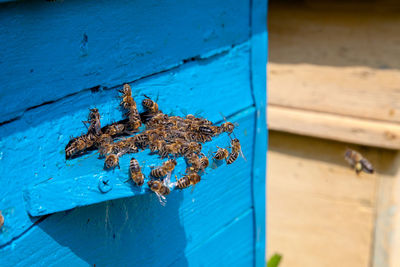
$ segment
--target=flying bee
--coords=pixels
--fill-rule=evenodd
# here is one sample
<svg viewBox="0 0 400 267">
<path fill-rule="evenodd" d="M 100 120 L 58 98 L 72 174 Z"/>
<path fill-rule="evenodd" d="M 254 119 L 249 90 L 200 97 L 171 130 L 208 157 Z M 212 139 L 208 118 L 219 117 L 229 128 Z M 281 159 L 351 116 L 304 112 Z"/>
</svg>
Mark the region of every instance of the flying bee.
<svg viewBox="0 0 400 267">
<path fill-rule="evenodd" d="M 223 148 L 221 148 L 217 146 L 218 150 L 217 151 L 213 157 L 213 159 L 220 160 L 226 159 L 229 155 L 229 153 L 227 149 Z"/>
<path fill-rule="evenodd" d="M 148 97 L 149 96 L 143 95 L 146 97 L 142 102 L 143 107 L 147 110 L 153 113 L 157 113 L 159 111 L 158 106 L 159 105 Z"/>
<path fill-rule="evenodd" d="M 189 187 L 190 185 L 195 186 L 201 179 L 200 175 L 195 172 L 192 172 L 188 174 L 176 181 L 176 187 L 179 189 L 183 189 Z"/>
<path fill-rule="evenodd" d="M 355 150 L 347 149 L 345 153 L 345 160 L 349 163 L 351 167 L 355 169 L 356 173 L 358 174 L 362 171 L 366 172 L 367 173 L 373 173 L 374 169 L 372 165 L 367 159 L 363 157 L 363 155 L 356 151 Z"/>
<path fill-rule="evenodd" d="M 131 178 L 138 186 L 142 186 L 144 183 L 144 176 L 142 172 L 141 173 L 141 168 L 138 161 L 134 158 L 131 158 L 129 168 L 129 173 Z"/>
<path fill-rule="evenodd" d="M 167 161 L 163 163 L 161 167 L 155 168 L 151 170 L 150 175 L 156 178 L 160 178 L 165 176 L 173 171 L 177 163 L 175 159 L 170 159 L 172 160 L 167 160 Z"/>
<path fill-rule="evenodd" d="M 119 163 L 119 156 L 115 154 L 110 154 L 108 155 L 107 155 L 105 160 L 104 167 L 106 169 L 114 169 L 116 167 L 120 168 Z"/>
<path fill-rule="evenodd" d="M 170 193 L 170 189 L 164 179 L 164 182 L 157 180 L 151 180 L 147 183 L 151 191 L 153 191 L 157 196 L 161 204 L 161 205 L 165 206 L 166 200 L 165 196 L 169 194 Z"/>
</svg>

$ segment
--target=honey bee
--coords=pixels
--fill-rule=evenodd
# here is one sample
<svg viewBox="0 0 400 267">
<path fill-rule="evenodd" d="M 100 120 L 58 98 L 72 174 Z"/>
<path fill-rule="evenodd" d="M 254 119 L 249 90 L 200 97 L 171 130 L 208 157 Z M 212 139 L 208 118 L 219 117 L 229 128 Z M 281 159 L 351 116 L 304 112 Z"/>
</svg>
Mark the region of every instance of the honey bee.
<svg viewBox="0 0 400 267">
<path fill-rule="evenodd" d="M 200 170 L 204 171 L 209 165 L 209 160 L 204 154 L 203 157 L 200 158 L 200 163 L 201 167 Z"/>
<path fill-rule="evenodd" d="M 175 143 L 167 144 L 162 145 L 162 146 L 159 151 L 159 156 L 160 154 L 161 158 L 164 158 L 171 154 L 172 155 L 179 155 L 182 147 L 182 144 L 179 142 L 173 142 Z"/>
<path fill-rule="evenodd" d="M 66 157 L 66 159 L 70 158 L 78 154 L 83 151 L 87 148 L 87 143 L 88 139 L 87 139 L 86 135 L 84 135 L 79 137 L 71 139 L 69 143 L 67 145 L 65 149 Z"/>
<path fill-rule="evenodd" d="M 123 88 L 122 90 L 119 90 L 119 92 L 126 96 L 130 96 L 132 95 L 131 92 L 131 86 L 129 84 L 125 84 L 124 83 Z"/>
<path fill-rule="evenodd" d="M 101 134 L 101 130 L 100 115 L 98 109 L 94 108 L 90 110 L 88 118 L 88 121 L 83 121 L 84 124 L 89 123 L 88 132 L 96 135 L 100 135 Z"/>
<path fill-rule="evenodd" d="M 161 204 L 161 205 L 165 206 L 166 200 L 165 196 L 169 194 L 170 193 L 170 189 L 164 179 L 164 182 L 157 180 L 151 180 L 147 183 L 151 191 L 153 191 L 157 196 Z"/>
<path fill-rule="evenodd" d="M 230 135 L 233 131 L 235 127 L 236 126 L 232 123 L 230 122 L 226 122 L 222 124 L 221 127 L 223 131 L 229 133 Z"/>
<path fill-rule="evenodd" d="M 142 149 L 145 149 L 149 144 L 149 139 L 147 134 L 146 133 L 142 133 L 140 134 L 136 134 L 138 135 L 134 136 L 134 142 L 136 146 Z"/>
<path fill-rule="evenodd" d="M 218 149 L 216 153 L 215 151 L 215 156 L 214 154 L 213 159 L 220 160 L 226 159 L 229 155 L 229 154 L 228 150 L 223 148 L 217 147 Z"/>
<path fill-rule="evenodd" d="M 106 156 L 106 159 L 104 164 L 104 168 L 107 169 L 114 169 L 116 167 L 120 168 L 119 163 L 119 156 L 115 154 L 110 154 Z"/>
<path fill-rule="evenodd" d="M 239 154 L 246 160 L 242 152 L 240 142 L 237 138 L 231 140 L 231 152 L 226 160 L 226 162 L 228 165 L 231 164 L 238 158 Z"/>
<path fill-rule="evenodd" d="M 104 134 L 106 134 L 110 136 L 113 136 L 121 134 L 125 131 L 125 125 L 121 123 L 114 123 L 110 125 L 109 125 L 104 128 Z"/>
<path fill-rule="evenodd" d="M 160 178 L 165 176 L 173 171 L 177 163 L 175 159 L 170 159 L 172 160 L 167 160 L 167 161 L 163 163 L 161 167 L 155 168 L 151 170 L 150 175 L 156 178 Z"/>
<path fill-rule="evenodd" d="M 189 142 L 188 147 L 189 152 L 192 153 L 200 153 L 202 149 L 202 145 L 200 143 L 194 142 Z"/>
<path fill-rule="evenodd" d="M 138 149 L 134 143 L 132 143 L 126 142 L 126 143 L 124 147 L 124 154 L 127 153 L 137 153 L 138 151 Z"/>
<path fill-rule="evenodd" d="M 195 172 L 191 172 L 188 174 L 176 181 L 176 185 L 175 186 L 179 189 L 183 189 L 188 187 L 191 185 L 193 186 L 197 184 L 201 179 L 200 175 Z"/>
<path fill-rule="evenodd" d="M 355 150 L 347 149 L 345 153 L 345 160 L 349 163 L 351 167 L 355 169 L 356 173 L 358 174 L 362 171 L 366 172 L 367 173 L 373 173 L 374 169 L 372 165 L 367 159 L 363 157 L 363 155 L 356 151 Z"/>
<path fill-rule="evenodd" d="M 133 99 L 130 85 L 128 84 L 124 84 L 123 89 L 119 91 L 122 95 L 121 97 L 122 99 L 120 103 L 120 104 L 123 108 L 128 110 L 132 107 L 136 108 L 136 103 Z"/>
<path fill-rule="evenodd" d="M 134 158 L 131 158 L 129 168 L 129 173 L 131 178 L 138 186 L 142 186 L 144 183 L 144 176 L 142 172 L 141 173 L 141 168 L 138 161 Z"/>
<path fill-rule="evenodd" d="M 146 97 L 142 102 L 143 107 L 147 110 L 153 113 L 157 113 L 159 111 L 158 106 L 159 105 L 148 97 L 149 96 L 143 95 Z"/>
</svg>

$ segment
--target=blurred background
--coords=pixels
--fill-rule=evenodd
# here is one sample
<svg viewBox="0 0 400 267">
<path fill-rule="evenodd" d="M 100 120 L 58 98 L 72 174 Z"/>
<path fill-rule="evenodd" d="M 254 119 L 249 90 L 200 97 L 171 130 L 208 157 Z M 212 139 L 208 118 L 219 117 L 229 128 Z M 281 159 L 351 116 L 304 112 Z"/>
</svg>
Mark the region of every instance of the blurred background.
<svg viewBox="0 0 400 267">
<path fill-rule="evenodd" d="M 305 266 L 400 267 L 400 261 L 400 147 L 400 1 L 388 0 L 330 0 L 326 1 L 310 0 L 270 0 L 268 14 L 269 45 L 268 82 L 268 115 L 269 137 L 267 193 L 267 253 L 269 257 L 275 253 L 283 255 L 280 267 Z M 344 159 L 345 148 L 351 148 L 360 152 L 372 163 L 376 170 L 374 174 L 356 174 Z"/>
</svg>

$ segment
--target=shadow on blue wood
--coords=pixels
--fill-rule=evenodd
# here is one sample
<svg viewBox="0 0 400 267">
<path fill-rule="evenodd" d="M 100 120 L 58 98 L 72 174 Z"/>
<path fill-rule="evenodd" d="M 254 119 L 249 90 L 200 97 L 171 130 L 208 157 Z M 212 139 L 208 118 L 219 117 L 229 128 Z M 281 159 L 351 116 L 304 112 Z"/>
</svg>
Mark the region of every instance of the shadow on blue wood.
<svg viewBox="0 0 400 267">
<path fill-rule="evenodd" d="M 72 265 L 76 266 L 145 265 L 173 266 L 200 265 L 264 266 L 265 226 L 265 155 L 266 143 L 265 110 L 265 79 L 266 45 L 265 22 L 266 0 L 240 1 L 180 1 L 176 2 L 144 1 L 80 1 L 76 0 L 52 3 L 41 1 L 22 1 L 0 4 L 0 85 L 0 103 L 3 111 L 0 126 L 0 173 L 4 174 L 0 180 L 0 209 L 4 211 L 6 222 L 0 233 L 0 265 L 5 266 L 32 266 L 36 265 L 59 266 Z M 238 136 L 242 141 L 248 162 L 241 159 L 230 167 L 223 165 L 207 174 L 193 193 L 175 191 L 169 196 L 167 207 L 163 208 L 153 194 L 138 195 L 133 198 L 118 199 L 47 216 L 33 218 L 28 216 L 23 198 L 23 189 L 47 180 L 83 178 L 96 178 L 103 161 L 88 159 L 93 165 L 85 165 L 85 160 L 78 159 L 68 166 L 64 158 L 64 148 L 71 135 L 80 135 L 84 129 L 81 122 L 87 114 L 87 108 L 96 106 L 103 115 L 103 125 L 120 119 L 122 115 L 115 107 L 118 103 L 116 89 L 125 82 L 131 82 L 140 100 L 143 94 L 158 96 L 163 112 L 179 114 L 181 108 L 193 112 L 204 109 L 203 115 L 213 121 L 220 121 L 219 111 L 229 115 L 245 110 L 250 111 L 243 119 L 249 126 L 239 129 Z M 221 255 L 221 249 L 229 252 Z"/>
</svg>

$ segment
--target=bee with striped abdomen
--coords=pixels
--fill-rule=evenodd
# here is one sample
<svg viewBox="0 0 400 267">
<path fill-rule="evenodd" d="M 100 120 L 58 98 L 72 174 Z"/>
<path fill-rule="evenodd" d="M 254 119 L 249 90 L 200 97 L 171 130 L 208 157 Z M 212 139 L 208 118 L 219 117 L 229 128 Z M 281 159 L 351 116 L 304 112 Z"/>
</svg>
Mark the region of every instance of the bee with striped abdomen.
<svg viewBox="0 0 400 267">
<path fill-rule="evenodd" d="M 160 167 L 152 169 L 150 173 L 151 176 L 156 178 L 160 178 L 166 176 L 167 174 L 171 174 L 177 164 L 176 160 L 175 159 L 171 159 L 164 162 Z"/>
<path fill-rule="evenodd" d="M 129 171 L 130 177 L 138 186 L 142 186 L 144 183 L 144 175 L 141 170 L 141 168 L 138 161 L 135 158 L 131 158 L 129 167 Z"/>
<path fill-rule="evenodd" d="M 213 159 L 217 160 L 221 160 L 226 159 L 229 155 L 229 153 L 227 149 L 223 148 L 221 148 L 217 146 L 218 150 L 215 153 L 213 157 Z"/>
<path fill-rule="evenodd" d="M 142 102 L 142 106 L 148 111 L 152 113 L 157 113 L 159 111 L 158 106 L 158 105 L 155 101 L 151 100 L 148 96 L 144 95 L 146 97 Z"/>
<path fill-rule="evenodd" d="M 226 162 L 228 165 L 233 163 L 238 158 L 239 154 L 246 160 L 242 152 L 240 142 L 237 138 L 231 140 L 231 152 L 226 160 Z"/>
<path fill-rule="evenodd" d="M 192 185 L 193 186 L 197 184 L 197 183 L 201 181 L 201 178 L 199 174 L 195 172 L 190 172 L 188 174 L 176 181 L 176 187 L 179 189 L 183 189 L 188 187 Z"/>
</svg>

